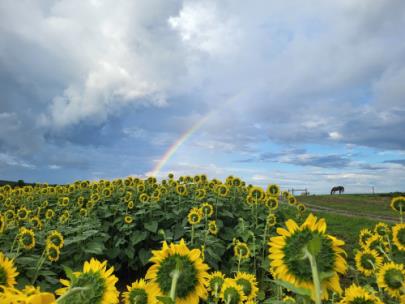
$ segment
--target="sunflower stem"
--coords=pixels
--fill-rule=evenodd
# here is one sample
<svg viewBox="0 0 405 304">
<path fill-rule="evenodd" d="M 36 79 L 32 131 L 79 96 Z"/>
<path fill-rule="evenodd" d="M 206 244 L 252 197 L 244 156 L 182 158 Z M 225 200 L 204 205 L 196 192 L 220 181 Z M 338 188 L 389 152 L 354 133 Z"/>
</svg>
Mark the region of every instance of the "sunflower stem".
<svg viewBox="0 0 405 304">
<path fill-rule="evenodd" d="M 191 229 L 192 227 L 191 236 L 191 243 L 193 246 L 194 236 L 194 225 L 190 225 L 192 226 Z"/>
<path fill-rule="evenodd" d="M 63 300 L 73 294 L 77 293 L 81 291 L 87 290 L 90 288 L 88 287 L 74 287 L 70 289 L 64 294 L 56 300 L 56 303 L 62 303 Z"/>
<path fill-rule="evenodd" d="M 33 286 L 35 282 L 38 277 L 39 271 L 41 268 L 46 259 L 45 256 L 46 250 L 46 246 L 45 248 L 42 253 L 42 254 L 37 263 L 35 270 L 34 276 L 32 280 L 32 284 Z"/>
<path fill-rule="evenodd" d="M 383 246 L 378 246 L 379 251 L 387 258 L 387 260 L 391 262 L 392 260 L 391 258 L 385 251 L 382 247 Z"/>
<path fill-rule="evenodd" d="M 172 273 L 172 280 L 170 294 L 170 298 L 172 299 L 173 303 L 175 303 L 176 295 L 176 291 L 178 280 L 180 276 L 181 272 L 180 270 L 181 266 L 180 263 L 181 263 L 178 259 L 176 262 L 176 268 Z"/>
<path fill-rule="evenodd" d="M 240 266 L 241 260 L 242 250 L 239 250 L 238 261 L 238 273 L 240 270 Z"/>
<path fill-rule="evenodd" d="M 320 304 L 322 303 L 321 298 L 321 290 L 319 274 L 318 270 L 317 265 L 316 259 L 314 255 L 310 253 L 308 249 L 306 247 L 304 250 L 307 258 L 308 258 L 310 262 L 313 280 L 313 282 L 315 290 L 315 299 L 314 299 L 316 304 Z"/>
</svg>

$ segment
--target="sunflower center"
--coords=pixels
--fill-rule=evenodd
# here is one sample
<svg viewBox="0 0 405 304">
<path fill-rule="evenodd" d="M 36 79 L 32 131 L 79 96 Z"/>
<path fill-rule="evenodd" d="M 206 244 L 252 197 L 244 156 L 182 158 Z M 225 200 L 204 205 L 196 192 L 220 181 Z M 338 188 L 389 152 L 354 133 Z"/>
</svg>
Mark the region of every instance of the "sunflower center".
<svg viewBox="0 0 405 304">
<path fill-rule="evenodd" d="M 405 229 L 400 229 L 398 232 L 397 237 L 399 242 L 404 245 L 405 243 Z"/>
<path fill-rule="evenodd" d="M 375 257 L 371 254 L 363 254 L 361 257 L 361 263 L 362 267 L 368 270 L 373 270 L 373 264 L 375 264 Z"/>
<path fill-rule="evenodd" d="M 237 284 L 241 286 L 245 295 L 248 296 L 250 295 L 252 291 L 252 287 L 251 282 L 245 279 L 238 279 L 236 282 Z"/>
<path fill-rule="evenodd" d="M 130 304 L 147 304 L 148 298 L 148 296 L 145 290 L 143 289 L 136 288 L 131 290 L 128 297 L 129 303 Z"/>
<path fill-rule="evenodd" d="M 29 246 L 33 243 L 33 239 L 31 234 L 25 233 L 24 235 L 23 233 L 22 240 L 22 241 L 25 246 Z"/>
<path fill-rule="evenodd" d="M 55 246 L 59 247 L 61 243 L 61 241 L 59 237 L 55 235 L 51 237 L 50 240 Z"/>
<path fill-rule="evenodd" d="M 385 273 L 384 278 L 384 279 L 386 283 L 389 287 L 393 289 L 397 289 L 401 288 L 404 280 L 405 280 L 404 276 L 399 269 L 390 269 Z"/>
<path fill-rule="evenodd" d="M 197 284 L 197 271 L 194 265 L 187 256 L 182 256 L 177 254 L 167 258 L 162 262 L 158 271 L 157 277 L 157 281 L 161 290 L 167 294 L 170 292 L 172 279 L 171 273 L 176 269 L 177 265 L 181 265 L 180 270 L 180 275 L 177 283 L 176 296 L 179 298 L 184 298 L 194 291 Z"/>
<path fill-rule="evenodd" d="M 58 257 L 58 252 L 56 248 L 51 247 L 50 249 L 49 247 L 48 256 L 54 259 Z"/>
<path fill-rule="evenodd" d="M 5 267 L 0 266 L 0 286 L 3 285 L 7 286 L 7 273 L 5 269 L 3 268 Z"/>
<path fill-rule="evenodd" d="M 227 299 L 230 299 L 229 302 L 225 302 L 227 303 L 232 304 L 238 304 L 240 301 L 241 296 L 238 291 L 234 288 L 232 287 L 228 287 L 224 292 L 224 300 L 227 301 L 229 300 Z"/>
<path fill-rule="evenodd" d="M 298 278 L 304 281 L 312 282 L 312 271 L 307 259 L 301 259 L 303 258 L 296 253 L 301 251 L 314 236 L 318 235 L 321 241 L 321 248 L 319 253 L 316 258 L 318 269 L 320 273 L 325 272 L 330 272 L 334 270 L 335 260 L 335 253 L 332 246 L 332 241 L 321 234 L 305 229 L 294 234 L 286 239 L 286 245 L 284 251 L 285 255 L 283 259 L 288 268 L 290 273 L 294 274 Z"/>
</svg>

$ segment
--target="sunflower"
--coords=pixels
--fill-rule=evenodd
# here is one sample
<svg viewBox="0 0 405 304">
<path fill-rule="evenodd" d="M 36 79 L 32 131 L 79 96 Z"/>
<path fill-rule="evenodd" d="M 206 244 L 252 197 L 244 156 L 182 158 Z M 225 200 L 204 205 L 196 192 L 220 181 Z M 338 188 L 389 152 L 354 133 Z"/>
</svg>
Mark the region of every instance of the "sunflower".
<svg viewBox="0 0 405 304">
<path fill-rule="evenodd" d="M 386 244 L 384 243 L 384 239 L 379 235 L 377 234 L 375 234 L 369 238 L 368 239 L 365 246 L 363 246 L 363 249 L 371 249 L 376 250 L 380 253 L 382 249 L 385 248 Z"/>
<path fill-rule="evenodd" d="M 213 221 L 209 221 L 208 226 L 208 230 L 212 235 L 216 235 L 218 232 L 218 228 L 215 220 L 211 220 Z"/>
<path fill-rule="evenodd" d="M 360 230 L 359 237 L 359 243 L 362 247 L 366 246 L 367 240 L 374 235 L 370 230 L 365 228 L 365 229 Z"/>
<path fill-rule="evenodd" d="M 189 212 L 187 217 L 190 225 L 195 225 L 200 223 L 202 219 L 202 215 L 200 209 L 196 208 L 192 208 Z"/>
<path fill-rule="evenodd" d="M 16 279 L 15 279 L 19 273 L 17 272 L 12 260 L 8 259 L 1 251 L 0 253 L 0 286 L 11 287 L 13 287 L 16 283 Z"/>
<path fill-rule="evenodd" d="M 156 294 L 152 288 L 151 288 L 149 283 L 142 279 L 139 280 L 132 283 L 132 285 L 127 285 L 127 291 L 123 293 L 124 300 L 124 304 L 155 304 L 157 294 Z"/>
<path fill-rule="evenodd" d="M 250 250 L 247 244 L 243 242 L 237 241 L 236 242 L 234 246 L 234 253 L 235 257 L 242 259 L 248 259 L 250 256 Z"/>
<path fill-rule="evenodd" d="M 66 207 L 68 206 L 70 201 L 69 197 L 64 197 L 60 198 L 60 204 L 62 207 Z"/>
<path fill-rule="evenodd" d="M 282 303 L 291 304 L 295 304 L 296 302 L 297 301 L 293 298 L 289 296 L 285 296 L 284 298 L 283 296 Z"/>
<path fill-rule="evenodd" d="M 374 274 L 377 269 L 382 265 L 383 259 L 378 253 L 376 250 L 364 249 L 366 250 L 360 251 L 358 252 L 355 257 L 356 268 L 362 273 L 366 276 L 368 277 Z"/>
<path fill-rule="evenodd" d="M 15 218 L 15 212 L 12 210 L 11 209 L 7 210 L 4 214 L 4 217 L 7 222 L 12 222 Z"/>
<path fill-rule="evenodd" d="M 290 195 L 287 199 L 289 204 L 292 205 L 296 205 L 298 202 L 296 198 L 296 197 L 291 195 L 291 197 Z"/>
<path fill-rule="evenodd" d="M 55 262 L 59 260 L 60 252 L 60 248 L 49 242 L 50 243 L 47 243 L 45 251 L 46 251 L 46 255 L 48 260 L 52 262 Z"/>
<path fill-rule="evenodd" d="M 274 227 L 272 226 L 276 225 L 277 221 L 276 215 L 272 213 L 271 213 L 267 216 L 266 221 L 268 227 Z"/>
<path fill-rule="evenodd" d="M 179 185 L 177 185 L 175 189 L 176 193 L 181 196 L 183 196 L 187 195 L 187 187 L 185 185 L 181 184 Z"/>
<path fill-rule="evenodd" d="M 62 214 L 59 219 L 59 221 L 61 224 L 65 224 L 68 221 L 70 217 L 70 214 L 66 209 Z"/>
<path fill-rule="evenodd" d="M 153 264 L 148 270 L 144 279 L 151 280 L 151 289 L 159 295 L 168 295 L 171 289 L 173 272 L 179 271 L 177 286 L 175 293 L 175 300 L 176 304 L 198 304 L 200 298 L 206 299 L 207 295 L 206 284 L 208 276 L 207 271 L 209 267 L 201 260 L 201 251 L 198 249 L 189 250 L 182 238 L 179 244 L 170 244 L 170 247 L 165 241 L 161 250 L 156 250 L 152 251 L 153 256 L 150 260 Z"/>
<path fill-rule="evenodd" d="M 220 271 L 216 271 L 214 272 L 209 274 L 207 280 L 207 288 L 215 298 L 217 298 L 225 279 L 225 275 L 221 272 Z"/>
<path fill-rule="evenodd" d="M 53 209 L 47 209 L 45 213 L 45 218 L 48 220 L 52 219 L 54 217 L 55 213 Z"/>
<path fill-rule="evenodd" d="M 379 287 L 383 289 L 392 297 L 396 298 L 400 298 L 401 294 L 401 290 L 405 285 L 405 270 L 403 264 L 397 264 L 393 262 L 390 262 L 383 265 L 380 269 L 377 275 L 377 283 Z"/>
<path fill-rule="evenodd" d="M 252 197 L 254 200 L 254 202 L 258 202 L 264 199 L 265 198 L 265 194 L 264 190 L 260 187 L 251 187 L 249 191 L 248 196 Z"/>
<path fill-rule="evenodd" d="M 339 303 L 340 304 L 384 304 L 379 298 L 365 289 L 361 287 L 354 284 L 345 290 L 345 295 Z"/>
<path fill-rule="evenodd" d="M 30 219 L 30 223 L 34 226 L 33 227 L 39 230 L 42 230 L 43 224 L 41 220 L 40 220 L 38 216 L 35 216 Z"/>
<path fill-rule="evenodd" d="M 202 212 L 203 215 L 209 217 L 211 217 L 213 213 L 213 206 L 209 203 L 205 202 L 207 203 L 203 203 L 200 208 Z"/>
<path fill-rule="evenodd" d="M 125 215 L 124 220 L 125 223 L 127 224 L 131 224 L 133 221 L 133 217 L 130 215 Z"/>
<path fill-rule="evenodd" d="M 396 224 L 393 228 L 392 230 L 393 234 L 393 242 L 400 251 L 405 251 L 405 224 Z"/>
<path fill-rule="evenodd" d="M 133 209 L 134 207 L 134 203 L 131 199 L 130 201 L 128 201 L 127 205 L 128 209 Z"/>
<path fill-rule="evenodd" d="M 139 199 L 141 203 L 145 203 L 149 201 L 149 197 L 146 193 L 142 193 L 139 197 Z"/>
<path fill-rule="evenodd" d="M 64 245 L 64 240 L 63 236 L 59 231 L 55 230 L 52 231 L 51 230 L 47 237 L 46 242 L 47 244 L 51 244 L 59 248 L 62 248 Z"/>
<path fill-rule="evenodd" d="M 378 222 L 374 228 L 374 232 L 380 236 L 383 237 L 389 235 L 390 231 L 390 228 L 386 223 L 380 222 L 379 223 Z"/>
<path fill-rule="evenodd" d="M 17 210 L 17 216 L 19 220 L 26 220 L 28 216 L 29 212 L 29 210 L 24 206 Z"/>
<path fill-rule="evenodd" d="M 275 277 L 301 288 L 311 289 L 313 298 L 315 290 L 310 264 L 307 259 L 303 259 L 302 252 L 306 249 L 309 242 L 313 239 L 318 239 L 320 243 L 320 248 L 318 253 L 315 258 L 319 273 L 327 273 L 331 275 L 321 281 L 321 297 L 327 300 L 328 296 L 327 290 L 330 289 L 339 294 L 342 292 L 339 281 L 338 273 L 342 274 L 346 272 L 347 265 L 344 258 L 345 252 L 341 247 L 345 243 L 326 233 L 326 223 L 324 219 L 317 220 L 315 216 L 310 214 L 302 225 L 298 226 L 296 222 L 291 219 L 285 222 L 287 229 L 281 228 L 276 229 L 279 236 L 271 238 L 269 243 L 270 249 L 270 267 Z"/>
<path fill-rule="evenodd" d="M 391 203 L 390 205 L 393 210 L 399 212 L 405 212 L 405 196 L 400 196 L 392 198 Z"/>
<path fill-rule="evenodd" d="M 268 193 L 273 196 L 279 196 L 280 194 L 280 187 L 278 185 L 274 184 L 269 184 L 271 185 L 268 185 L 267 189 L 267 193 Z"/>
<path fill-rule="evenodd" d="M 297 210 L 302 213 L 305 212 L 306 208 L 304 204 L 300 203 L 299 202 L 296 206 Z"/>
<path fill-rule="evenodd" d="M 76 203 L 79 208 L 82 208 L 84 204 L 84 197 L 80 196 L 77 200 Z"/>
<path fill-rule="evenodd" d="M 203 198 L 207 195 L 207 191 L 205 189 L 201 188 L 202 189 L 197 189 L 196 194 L 195 192 L 195 197 L 200 200 L 205 199 Z"/>
<path fill-rule="evenodd" d="M 0 234 L 2 234 L 4 232 L 6 224 L 5 219 L 5 218 L 1 213 L 0 215 Z"/>
<path fill-rule="evenodd" d="M 57 295 L 63 295 L 73 288 L 78 287 L 88 288 L 78 293 L 72 293 L 66 296 L 61 302 L 63 304 L 73 303 L 90 304 L 115 304 L 119 302 L 119 293 L 115 286 L 118 280 L 116 276 L 113 275 L 114 267 L 107 269 L 107 261 L 101 262 L 93 258 L 91 260 L 84 263 L 82 272 L 74 272 L 73 274 L 75 278 L 71 281 L 63 279 L 60 280 L 61 284 L 66 286 L 55 291 Z"/>
<path fill-rule="evenodd" d="M 265 204 L 270 210 L 274 210 L 278 208 L 279 203 L 277 198 L 275 197 L 270 197 L 265 200 Z"/>
<path fill-rule="evenodd" d="M 228 279 L 225 279 L 221 289 L 220 296 L 220 297 L 224 303 L 231 304 L 239 304 L 245 302 L 247 298 L 246 297 L 241 286 L 237 284 L 235 280 L 227 278 Z"/>
<path fill-rule="evenodd" d="M 236 187 L 240 187 L 242 183 L 241 179 L 237 177 L 234 177 L 232 181 L 232 185 Z"/>
<path fill-rule="evenodd" d="M 0 303 L 5 304 L 14 304 L 18 303 L 20 304 L 24 303 L 31 304 L 56 304 L 55 297 L 52 293 L 45 292 L 41 292 L 38 287 L 36 290 L 34 287 L 34 292 L 30 293 L 27 292 L 27 287 L 20 291 L 14 288 L 8 288 L 2 287 L 2 291 L 0 294 Z"/>
<path fill-rule="evenodd" d="M 43 209 L 47 208 L 49 204 L 47 200 L 45 200 L 41 203 L 40 207 Z"/>
<path fill-rule="evenodd" d="M 244 294 L 247 298 L 247 301 L 254 301 L 256 297 L 258 292 L 257 283 L 255 275 L 244 272 L 237 272 L 237 273 L 234 279 L 237 284 L 241 286 Z"/>
<path fill-rule="evenodd" d="M 87 209 L 83 208 L 82 207 L 79 211 L 80 216 L 85 217 L 89 214 L 88 213 Z"/>
<path fill-rule="evenodd" d="M 24 249 L 29 250 L 35 247 L 35 234 L 33 230 L 29 229 L 27 229 L 23 227 L 23 228 L 20 229 L 19 236 L 19 240 L 20 244 Z"/>
<path fill-rule="evenodd" d="M 102 191 L 102 195 L 106 198 L 110 198 L 112 195 L 112 188 L 108 187 L 106 189 L 105 187 Z"/>
<path fill-rule="evenodd" d="M 228 186 L 224 184 L 221 184 L 216 186 L 216 191 L 217 195 L 219 195 L 221 197 L 227 197 L 229 193 L 229 188 Z"/>
</svg>

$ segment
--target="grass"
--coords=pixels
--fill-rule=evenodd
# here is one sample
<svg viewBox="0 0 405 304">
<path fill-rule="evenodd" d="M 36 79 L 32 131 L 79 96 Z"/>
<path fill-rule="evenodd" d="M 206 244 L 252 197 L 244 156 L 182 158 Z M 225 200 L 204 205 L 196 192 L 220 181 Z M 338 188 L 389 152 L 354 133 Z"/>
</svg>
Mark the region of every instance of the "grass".
<svg viewBox="0 0 405 304">
<path fill-rule="evenodd" d="M 310 205 L 335 209 L 341 211 L 349 212 L 355 215 L 370 216 L 371 219 L 374 216 L 387 216 L 396 219 L 398 216 L 390 207 L 391 196 L 378 194 L 374 195 L 370 194 L 343 194 L 341 195 L 321 195 L 299 196 L 298 199 L 302 203 Z"/>
</svg>

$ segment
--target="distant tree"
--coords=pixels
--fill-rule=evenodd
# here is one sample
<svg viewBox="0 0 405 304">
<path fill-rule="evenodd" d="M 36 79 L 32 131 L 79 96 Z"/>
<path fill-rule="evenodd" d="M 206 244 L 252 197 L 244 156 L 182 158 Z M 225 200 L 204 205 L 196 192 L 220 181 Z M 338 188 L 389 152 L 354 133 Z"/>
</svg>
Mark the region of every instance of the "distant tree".
<svg viewBox="0 0 405 304">
<path fill-rule="evenodd" d="M 24 180 L 18 180 L 17 183 L 18 188 L 19 187 L 23 187 L 25 184 Z"/>
</svg>

